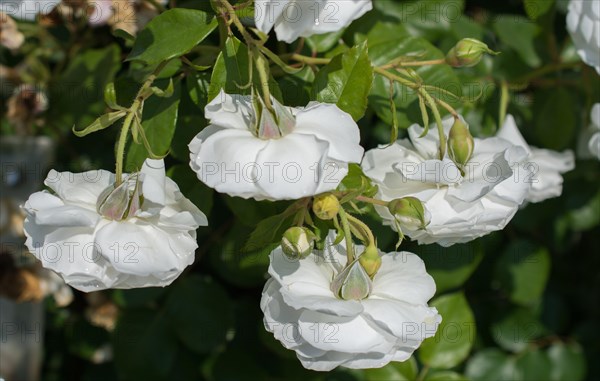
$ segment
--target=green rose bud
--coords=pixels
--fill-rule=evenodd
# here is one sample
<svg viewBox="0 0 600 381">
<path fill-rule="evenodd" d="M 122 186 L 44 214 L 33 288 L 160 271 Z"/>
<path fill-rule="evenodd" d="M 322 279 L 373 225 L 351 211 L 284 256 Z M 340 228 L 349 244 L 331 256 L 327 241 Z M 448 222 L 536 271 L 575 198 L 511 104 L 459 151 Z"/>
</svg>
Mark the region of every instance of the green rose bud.
<svg viewBox="0 0 600 381">
<path fill-rule="evenodd" d="M 369 276 L 358 260 L 355 260 L 350 264 L 340 273 L 335 277 L 331 285 L 332 292 L 339 298 L 346 300 L 361 300 L 367 298 L 370 294 L 372 290 L 372 282 Z"/>
<path fill-rule="evenodd" d="M 364 252 L 359 256 L 359 262 L 365 270 L 369 277 L 373 278 L 378 271 L 381 266 L 382 261 L 377 248 L 375 245 L 371 245 L 366 247 Z"/>
<path fill-rule="evenodd" d="M 142 203 L 138 175 L 131 175 L 115 188 L 114 184 L 105 189 L 98 198 L 96 206 L 99 214 L 108 219 L 116 221 L 120 221 L 134 215 L 139 210 Z"/>
<path fill-rule="evenodd" d="M 313 250 L 316 237 L 312 231 L 302 227 L 291 227 L 284 234 L 281 242 L 281 246 L 284 253 L 288 258 L 294 260 L 306 258 Z"/>
<path fill-rule="evenodd" d="M 339 212 L 340 206 L 338 199 L 334 196 L 330 194 L 318 196 L 314 198 L 312 210 L 313 209 L 314 214 L 320 219 L 323 220 L 330 220 L 334 218 Z"/>
<path fill-rule="evenodd" d="M 496 55 L 500 53 L 493 51 L 484 43 L 475 39 L 466 38 L 459 41 L 448 53 L 446 57 L 446 62 L 453 67 L 473 67 L 479 63 L 485 53 Z"/>
<path fill-rule="evenodd" d="M 447 144 L 448 148 L 448 153 L 451 159 L 461 168 L 470 160 L 474 150 L 474 140 L 467 125 L 459 119 L 456 119 L 450 131 Z"/>
<path fill-rule="evenodd" d="M 406 198 L 395 199 L 388 204 L 388 208 L 398 221 L 401 226 L 411 230 L 415 230 L 424 229 L 429 223 L 429 214 L 425 209 L 421 201 L 414 197 L 404 197 Z"/>
</svg>

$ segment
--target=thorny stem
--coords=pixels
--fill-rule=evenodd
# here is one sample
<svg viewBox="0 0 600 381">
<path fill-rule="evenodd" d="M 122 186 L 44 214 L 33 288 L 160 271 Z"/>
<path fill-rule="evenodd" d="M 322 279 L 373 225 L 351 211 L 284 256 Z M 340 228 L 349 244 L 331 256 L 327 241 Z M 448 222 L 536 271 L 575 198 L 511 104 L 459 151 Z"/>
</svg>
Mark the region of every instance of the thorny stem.
<svg viewBox="0 0 600 381">
<path fill-rule="evenodd" d="M 421 66 L 427 66 L 445 64 L 446 62 L 446 58 L 442 58 L 440 59 L 429 60 L 423 61 L 413 61 L 401 62 L 403 61 L 396 62 L 381 66 L 380 68 L 385 69 L 387 69 L 397 67 L 407 67 L 414 66 L 412 67 Z"/>
<path fill-rule="evenodd" d="M 158 65 L 158 66 L 151 75 L 147 78 L 138 92 L 131 106 L 127 111 L 128 113 L 121 129 L 121 133 L 117 142 L 116 151 L 116 186 L 119 186 L 122 182 L 123 168 L 123 164 L 125 156 L 125 149 L 129 133 L 133 119 L 140 109 L 144 102 L 152 93 L 148 91 L 160 72 L 166 65 L 169 61 L 165 61 Z"/>
<path fill-rule="evenodd" d="M 342 206 L 339 210 L 339 215 L 342 226 L 346 243 L 347 265 L 350 265 L 354 260 L 354 251 L 351 232 L 350 226 L 348 220 L 348 216 Z"/>
<path fill-rule="evenodd" d="M 347 217 L 349 221 L 350 222 L 356 226 L 357 226 L 365 233 L 366 233 L 368 244 L 367 242 L 367 246 L 374 245 L 375 245 L 375 239 L 372 232 L 368 226 L 363 222 L 357 218 L 347 213 Z"/>
<path fill-rule="evenodd" d="M 359 201 L 376 205 L 383 206 L 388 206 L 389 202 L 372 198 L 371 198 L 364 196 L 358 196 L 357 195 L 356 200 Z"/>
</svg>

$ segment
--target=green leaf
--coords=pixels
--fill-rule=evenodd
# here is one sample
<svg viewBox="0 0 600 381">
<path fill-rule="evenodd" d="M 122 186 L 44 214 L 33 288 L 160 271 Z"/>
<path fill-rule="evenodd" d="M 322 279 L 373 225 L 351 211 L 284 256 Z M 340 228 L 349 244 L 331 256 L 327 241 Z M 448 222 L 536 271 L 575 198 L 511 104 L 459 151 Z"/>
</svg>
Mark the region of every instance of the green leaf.
<svg viewBox="0 0 600 381">
<path fill-rule="evenodd" d="M 503 352 L 495 348 L 480 350 L 468 361 L 465 372 L 466 376 L 472 381 L 515 381 L 517 372 L 514 358 L 510 357 Z"/>
<path fill-rule="evenodd" d="M 209 352 L 225 343 L 227 333 L 233 324 L 233 311 L 231 303 L 227 294 L 219 284 L 192 274 L 175 284 L 166 302 L 167 315 L 179 340 L 192 350 L 200 354 Z"/>
<path fill-rule="evenodd" d="M 283 101 L 286 106 L 294 107 L 298 106 L 305 107 L 310 101 L 312 85 L 315 78 L 315 75 L 312 69 L 308 66 L 304 66 L 304 68 L 298 72 L 290 75 L 286 75 L 280 78 L 278 82 L 279 86 L 282 90 Z"/>
<path fill-rule="evenodd" d="M 532 20 L 537 20 L 541 16 L 546 13 L 553 7 L 554 1 L 552 0 L 524 0 L 524 4 L 526 13 L 528 17 Z"/>
<path fill-rule="evenodd" d="M 372 86 L 373 80 L 373 69 L 369 57 L 367 43 L 363 42 L 344 53 L 333 58 L 331 62 L 320 70 L 316 76 L 313 89 L 313 95 L 318 101 L 328 103 L 335 103 L 338 107 L 352 116 L 355 121 L 361 119 L 365 112 L 368 104 L 368 96 Z"/>
<path fill-rule="evenodd" d="M 498 261 L 496 269 L 496 276 L 502 285 L 504 290 L 507 290 L 510 294 L 510 299 L 515 303 L 526 306 L 532 305 L 538 302 L 544 291 L 549 276 L 550 268 L 550 257 L 546 249 L 540 248 L 528 241 L 521 240 L 515 242 L 510 245 Z"/>
<path fill-rule="evenodd" d="M 555 343 L 548 349 L 547 353 L 552 365 L 549 380 L 552 381 L 561 381 L 565 380 L 574 381 L 580 381 L 584 379 L 586 371 L 586 363 L 584 354 L 580 346 L 575 343 Z"/>
<path fill-rule="evenodd" d="M 448 248 L 443 248 L 436 245 L 432 245 L 418 246 L 415 252 L 424 260 L 428 273 L 435 279 L 437 293 L 442 293 L 455 288 L 461 287 L 469 278 L 477 268 L 483 257 L 483 251 L 481 245 L 477 242 L 460 245 L 454 245 Z"/>
<path fill-rule="evenodd" d="M 105 102 L 108 106 L 109 107 L 114 110 L 123 110 L 124 108 L 118 105 L 117 102 L 117 98 L 116 93 L 115 86 L 114 82 L 110 82 L 105 86 L 104 93 L 104 98 Z"/>
<path fill-rule="evenodd" d="M 381 368 L 365 369 L 365 381 L 411 381 L 416 379 L 418 372 L 417 362 L 414 357 L 410 357 L 407 361 L 399 362 L 392 362 Z"/>
<path fill-rule="evenodd" d="M 571 146 L 574 139 L 576 130 L 578 125 L 578 120 L 576 114 L 571 111 L 579 107 L 574 97 L 573 93 L 561 87 L 557 87 L 547 91 L 537 93 L 533 106 L 534 112 L 538 117 L 535 120 L 535 136 L 540 143 L 540 146 L 556 150 L 562 150 Z"/>
<path fill-rule="evenodd" d="M 261 249 L 248 251 L 243 249 L 243 241 L 239 238 L 248 236 L 249 232 L 248 228 L 238 223 L 228 232 L 225 238 L 211 247 L 210 254 L 211 265 L 219 275 L 225 279 L 230 283 L 239 287 L 250 288 L 261 287 L 264 283 L 265 276 L 269 266 L 269 254 L 278 244 L 268 245 Z"/>
<path fill-rule="evenodd" d="M 547 330 L 543 325 L 533 314 L 529 309 L 521 308 L 513 309 L 491 325 L 492 336 L 498 345 L 507 350 L 515 352 L 521 352 L 534 344 L 536 340 L 546 334 Z"/>
<path fill-rule="evenodd" d="M 338 44 L 341 38 L 345 31 L 345 29 L 341 29 L 337 31 L 322 34 L 318 34 L 307 37 L 305 41 L 312 51 L 319 53 L 323 53 L 329 51 Z"/>
<path fill-rule="evenodd" d="M 202 41 L 217 27 L 217 21 L 213 16 L 198 10 L 179 8 L 175 8 L 166 11 L 152 19 L 138 35 L 131 52 L 127 59 L 142 61 L 149 65 L 154 65 L 169 59 L 185 54 Z"/>
<path fill-rule="evenodd" d="M 147 139 L 155 154 L 160 155 L 164 155 L 168 153 L 175 131 L 178 114 L 178 107 L 180 99 L 180 83 L 176 82 L 173 95 L 169 98 L 151 97 L 145 101 L 142 119 L 142 125 Z M 126 169 L 131 172 L 140 169 L 145 159 L 150 156 L 144 145 L 130 144 L 126 159 Z M 162 87 L 167 84 L 168 80 L 161 80 L 156 82 Z"/>
<path fill-rule="evenodd" d="M 296 208 L 290 207 L 280 214 L 273 216 L 267 218 L 258 223 L 255 230 L 251 234 L 243 249 L 249 251 L 257 250 L 265 247 L 271 244 L 278 243 L 286 230 L 291 226 L 292 217 L 297 210 Z"/>
<path fill-rule="evenodd" d="M 116 112 L 111 112 L 107 114 L 103 115 L 97 119 L 91 124 L 82 130 L 76 130 L 74 126 L 72 130 L 76 136 L 81 137 L 85 136 L 94 132 L 102 130 L 112 125 L 124 117 L 128 113 L 125 111 L 118 111 Z"/>
<path fill-rule="evenodd" d="M 549 380 L 552 365 L 545 351 L 537 349 L 530 351 L 523 354 L 516 359 L 516 363 L 517 371 L 519 376 L 518 379 L 525 381 L 530 381 Z"/>
<path fill-rule="evenodd" d="M 168 378 L 176 358 L 178 350 L 177 341 L 170 328 L 170 324 L 163 313 L 158 313 L 154 310 L 145 309 L 141 310 L 126 310 L 122 311 L 113 334 L 113 347 L 116 367 L 121 379 L 133 380 L 141 378 L 145 380 L 164 380 Z"/>
<path fill-rule="evenodd" d="M 208 102 L 208 97 L 210 82 L 210 74 L 202 72 L 190 72 L 186 78 L 186 83 L 188 94 L 193 103 L 197 106 L 203 110 Z"/>
<path fill-rule="evenodd" d="M 160 287 L 151 287 L 149 288 L 127 289 L 117 289 L 113 291 L 113 299 L 120 307 L 127 308 L 139 308 L 150 304 L 161 296 L 164 295 L 167 289 Z"/>
<path fill-rule="evenodd" d="M 526 18 L 514 15 L 499 15 L 493 25 L 494 30 L 503 44 L 515 50 L 523 61 L 531 67 L 537 67 L 541 65 L 541 60 L 535 49 L 534 41 L 540 31 L 538 26 Z"/>
<path fill-rule="evenodd" d="M 155 96 L 166 98 L 168 98 L 172 96 L 174 91 L 174 87 L 172 79 L 170 79 L 166 89 L 163 90 L 156 86 L 152 86 L 151 88 L 152 92 Z"/>
<path fill-rule="evenodd" d="M 114 77 L 121 65 L 120 48 L 114 44 L 101 49 L 91 49 L 78 52 L 65 71 L 53 83 L 49 90 L 49 101 L 52 106 L 48 110 L 48 121 L 60 129 L 68 128 L 75 125 L 80 126 L 91 124 L 98 116 L 106 113 L 106 106 L 104 102 L 104 90 L 106 85 L 114 81 Z"/>
<path fill-rule="evenodd" d="M 235 37 L 229 37 L 225 44 L 225 49 L 220 53 L 214 66 L 208 93 L 208 101 L 212 101 L 219 93 L 222 89 L 229 94 L 235 94 L 248 95 L 252 92 L 249 86 L 250 82 L 250 64 L 247 47 Z M 271 77 L 269 83 L 272 96 L 279 100 L 283 99 L 276 81 Z M 260 87 L 260 81 L 256 72 L 253 76 L 254 85 Z"/>
<path fill-rule="evenodd" d="M 419 357 L 423 363 L 433 368 L 448 369 L 453 367 L 459 364 L 467 358 L 475 339 L 475 323 L 473 314 L 463 293 L 462 292 L 444 295 L 433 300 L 430 304 L 432 307 L 436 307 L 442 317 L 442 321 L 438 328 L 435 336 L 424 341 L 419 350 Z"/>
</svg>

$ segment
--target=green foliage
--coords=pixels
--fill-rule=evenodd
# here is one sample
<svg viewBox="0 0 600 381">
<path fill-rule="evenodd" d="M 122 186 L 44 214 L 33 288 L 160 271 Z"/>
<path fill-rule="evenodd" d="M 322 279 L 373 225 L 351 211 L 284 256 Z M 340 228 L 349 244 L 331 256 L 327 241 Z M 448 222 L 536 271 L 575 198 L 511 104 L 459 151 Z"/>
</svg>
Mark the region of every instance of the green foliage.
<svg viewBox="0 0 600 381">
<path fill-rule="evenodd" d="M 443 317 L 435 336 L 424 341 L 419 350 L 419 359 L 425 364 L 434 368 L 449 369 L 454 367 L 464 361 L 467 357 L 475 340 L 475 323 L 473 314 L 463 293 L 453 293 L 444 295 L 434 299 L 431 303 Z"/>
<path fill-rule="evenodd" d="M 344 111 L 352 115 L 353 119 L 357 120 L 361 119 L 365 112 L 368 104 L 368 97 L 373 81 L 373 69 L 369 60 L 367 44 L 363 42 L 342 54 L 337 56 L 327 65 L 322 68 L 318 73 L 315 79 L 313 90 L 313 97 L 318 101 L 326 103 L 335 103 Z"/>
<path fill-rule="evenodd" d="M 217 27 L 217 21 L 213 16 L 201 11 L 189 9 L 171 9 L 154 18 L 139 34 L 136 39 L 128 59 L 141 61 L 148 65 L 155 65 L 167 60 L 184 55 L 201 42 Z"/>
</svg>

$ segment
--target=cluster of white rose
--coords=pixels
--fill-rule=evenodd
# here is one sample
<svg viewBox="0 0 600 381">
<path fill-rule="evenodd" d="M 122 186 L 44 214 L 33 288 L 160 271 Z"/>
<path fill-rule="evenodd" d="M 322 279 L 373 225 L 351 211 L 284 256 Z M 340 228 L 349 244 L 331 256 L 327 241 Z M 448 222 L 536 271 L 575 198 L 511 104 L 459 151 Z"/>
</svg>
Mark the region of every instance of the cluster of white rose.
<svg viewBox="0 0 600 381">
<path fill-rule="evenodd" d="M 562 194 L 563 173 L 575 168 L 572 152 L 560 153 L 528 146 L 510 114 L 494 138 L 472 138 L 464 118 L 455 115 L 443 120 L 443 132 L 450 137 L 447 153 L 440 158 L 440 131 L 433 127 L 424 135 L 424 128 L 415 124 L 408 129 L 409 138 L 366 152 L 361 148 L 359 128 L 351 116 L 335 105 L 313 102 L 302 108 L 286 107 L 273 98 L 269 110 L 251 97 L 221 93 L 205 107 L 205 117 L 211 122 L 190 143 L 190 165 L 204 184 L 228 195 L 259 200 L 294 200 L 313 197 L 336 190 L 352 163 L 361 164 L 365 174 L 378 186 L 378 198 L 389 206 L 376 206 L 384 222 L 422 244 L 436 243 L 443 246 L 466 242 L 504 228 L 524 203 L 541 201 Z M 348 247 L 352 239 L 340 244 L 333 230 L 326 239 L 323 251 L 314 249 L 314 237 L 304 228 L 293 228 L 270 257 L 269 276 L 261 302 L 265 326 L 286 348 L 293 350 L 306 368 L 325 371 L 340 366 L 355 368 L 381 367 L 392 361 L 406 361 L 423 340 L 434 335 L 442 317 L 426 304 L 435 292 L 435 285 L 418 256 L 405 252 L 382 253 L 371 246 Z M 27 216 L 25 226 L 28 247 L 45 266 L 57 272 L 72 286 L 82 291 L 169 285 L 194 259 L 197 227 L 208 225 L 205 215 L 181 194 L 176 184 L 166 176 L 163 161 L 148 159 L 139 173 L 125 174 L 121 179 L 104 170 L 76 174 L 51 171 L 45 183 L 53 192 L 44 191 L 33 194 L 24 206 Z M 290 42 L 301 36 L 340 30 L 372 8 L 370 0 L 309 2 L 319 13 L 302 1 L 256 0 L 256 26 L 267 34 L 273 27 L 279 40 Z M 330 220 L 339 212 L 336 197 L 312 205 L 317 217 Z M 327 13 L 328 7 L 337 7 L 336 22 L 332 22 Z M 589 147 L 598 155 L 598 133 Z M 327 340 L 328 329 L 335 330 L 335 340 Z M 577 30 L 570 14 L 569 29 Z M 358 221 L 352 231 L 361 231 Z M 574 4 L 573 13 L 583 6 Z M 594 23 L 597 34 L 598 12 Z M 579 29 L 588 34 L 588 26 Z"/>
</svg>

